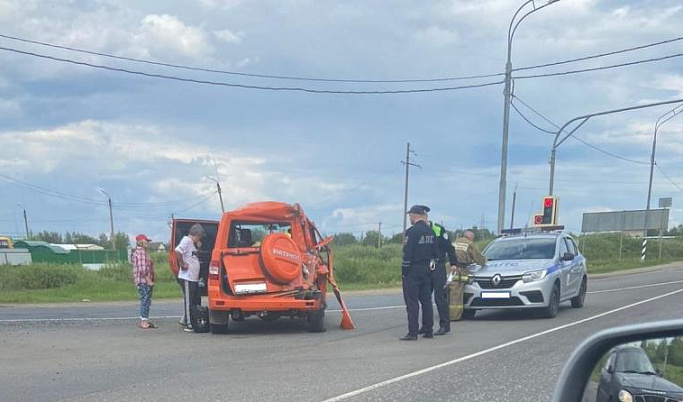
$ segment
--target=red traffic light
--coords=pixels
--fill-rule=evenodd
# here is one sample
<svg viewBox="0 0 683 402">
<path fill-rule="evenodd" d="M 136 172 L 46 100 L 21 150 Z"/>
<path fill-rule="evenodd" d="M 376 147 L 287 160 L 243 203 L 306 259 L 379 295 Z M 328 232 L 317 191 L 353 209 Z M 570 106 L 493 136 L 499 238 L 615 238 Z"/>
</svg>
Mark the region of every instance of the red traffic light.
<svg viewBox="0 0 683 402">
<path fill-rule="evenodd" d="M 550 197 L 546 197 L 545 199 L 544 197 L 544 208 L 549 208 L 553 207 L 554 203 L 554 198 Z"/>
</svg>

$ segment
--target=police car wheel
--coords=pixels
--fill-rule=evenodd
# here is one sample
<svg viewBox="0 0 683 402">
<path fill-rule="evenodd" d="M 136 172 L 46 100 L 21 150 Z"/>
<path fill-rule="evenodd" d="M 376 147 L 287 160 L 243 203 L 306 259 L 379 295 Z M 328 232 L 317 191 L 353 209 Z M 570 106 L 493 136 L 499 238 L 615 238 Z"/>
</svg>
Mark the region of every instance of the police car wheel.
<svg viewBox="0 0 683 402">
<path fill-rule="evenodd" d="M 578 295 L 575 297 L 571 299 L 571 306 L 574 308 L 581 308 L 584 306 L 586 294 L 587 292 L 587 279 L 584 277 L 582 281 L 580 290 Z"/>
<path fill-rule="evenodd" d="M 551 293 L 548 306 L 542 310 L 542 316 L 545 318 L 554 318 L 558 315 L 560 300 L 560 289 L 558 285 L 555 285 Z"/>
</svg>

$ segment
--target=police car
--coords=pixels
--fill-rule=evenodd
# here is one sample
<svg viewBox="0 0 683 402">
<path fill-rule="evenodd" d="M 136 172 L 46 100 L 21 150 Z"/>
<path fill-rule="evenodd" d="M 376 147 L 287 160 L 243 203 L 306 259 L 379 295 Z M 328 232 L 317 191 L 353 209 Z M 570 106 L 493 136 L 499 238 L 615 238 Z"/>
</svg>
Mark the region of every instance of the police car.
<svg viewBox="0 0 683 402">
<path fill-rule="evenodd" d="M 573 308 L 581 308 L 584 304 L 587 286 L 587 277 L 586 260 L 579 251 L 574 240 L 567 234 L 560 232 L 539 232 L 537 233 L 525 233 L 499 238 L 493 241 L 483 252 L 488 261 L 484 266 L 472 265 L 469 270 L 471 275 L 464 291 L 464 318 L 473 318 L 477 310 L 492 309 L 537 309 L 546 318 L 553 318 L 557 315 L 560 303 L 570 301 Z"/>
</svg>

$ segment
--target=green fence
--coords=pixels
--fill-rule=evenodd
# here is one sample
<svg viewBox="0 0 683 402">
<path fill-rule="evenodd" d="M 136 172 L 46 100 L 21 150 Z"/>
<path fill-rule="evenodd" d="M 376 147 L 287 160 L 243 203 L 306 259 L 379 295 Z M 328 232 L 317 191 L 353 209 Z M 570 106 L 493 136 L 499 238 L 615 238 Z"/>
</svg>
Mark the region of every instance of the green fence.
<svg viewBox="0 0 683 402">
<path fill-rule="evenodd" d="M 73 250 L 65 254 L 55 254 L 54 252 L 40 248 L 31 250 L 32 259 L 34 263 L 49 263 L 72 264 L 102 264 L 127 261 L 127 250 Z"/>
</svg>

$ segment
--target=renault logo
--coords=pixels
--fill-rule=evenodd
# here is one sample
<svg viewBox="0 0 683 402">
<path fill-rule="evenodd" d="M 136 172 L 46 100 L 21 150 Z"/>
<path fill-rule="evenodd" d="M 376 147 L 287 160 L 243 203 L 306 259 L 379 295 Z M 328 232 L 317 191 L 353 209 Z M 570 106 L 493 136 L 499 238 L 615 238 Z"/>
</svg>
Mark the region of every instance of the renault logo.
<svg viewBox="0 0 683 402">
<path fill-rule="evenodd" d="M 492 286 L 496 288 L 499 287 L 502 281 L 503 280 L 501 275 L 500 274 L 496 274 L 491 278 L 491 282 Z"/>
</svg>

